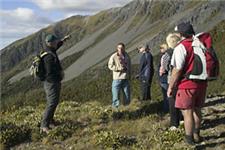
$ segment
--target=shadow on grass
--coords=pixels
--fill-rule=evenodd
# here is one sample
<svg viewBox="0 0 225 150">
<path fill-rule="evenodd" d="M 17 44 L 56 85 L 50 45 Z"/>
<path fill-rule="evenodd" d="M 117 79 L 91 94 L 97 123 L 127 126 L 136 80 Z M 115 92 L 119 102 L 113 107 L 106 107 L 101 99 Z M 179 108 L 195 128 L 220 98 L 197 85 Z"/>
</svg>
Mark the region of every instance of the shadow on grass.
<svg viewBox="0 0 225 150">
<path fill-rule="evenodd" d="M 124 119 L 129 120 L 133 120 L 147 116 L 151 114 L 162 114 L 163 110 L 162 109 L 163 103 L 162 101 L 160 102 L 155 102 L 143 105 L 142 107 L 136 110 L 132 111 L 128 111 L 128 110 L 120 112 L 114 112 L 112 116 L 113 119 L 116 120 L 122 120 Z"/>
<path fill-rule="evenodd" d="M 216 127 L 217 126 L 223 124 L 225 124 L 225 119 L 223 116 L 222 118 L 210 119 L 206 119 L 205 118 L 204 123 L 201 129 L 203 130 Z"/>
<path fill-rule="evenodd" d="M 207 148 L 215 148 L 216 150 L 216 147 L 221 146 L 219 145 L 225 144 L 225 143 L 224 139 L 223 141 L 217 142 L 216 141 L 208 144 L 202 145 L 198 145 L 196 146 L 196 150 L 205 150 Z M 205 140 L 218 140 L 220 138 L 225 138 L 225 132 L 224 132 L 219 135 L 221 136 L 211 136 L 205 137 Z"/>
<path fill-rule="evenodd" d="M 219 99 L 212 101 L 207 102 L 204 107 L 215 106 L 213 105 L 220 104 L 224 104 L 225 102 L 225 98 L 219 98 Z"/>
</svg>

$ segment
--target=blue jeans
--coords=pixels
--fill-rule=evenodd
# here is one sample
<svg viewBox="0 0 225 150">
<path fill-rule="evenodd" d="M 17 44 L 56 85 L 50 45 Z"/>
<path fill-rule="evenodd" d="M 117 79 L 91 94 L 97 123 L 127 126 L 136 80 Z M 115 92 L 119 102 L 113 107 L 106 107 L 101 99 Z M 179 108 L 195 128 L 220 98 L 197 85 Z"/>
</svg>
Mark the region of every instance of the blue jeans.
<svg viewBox="0 0 225 150">
<path fill-rule="evenodd" d="M 120 90 L 122 90 L 124 94 L 124 105 L 129 105 L 130 101 L 130 88 L 129 81 L 126 79 L 122 79 L 120 80 L 113 80 L 112 85 L 112 106 L 116 108 L 119 106 L 119 100 L 120 94 Z"/>
</svg>

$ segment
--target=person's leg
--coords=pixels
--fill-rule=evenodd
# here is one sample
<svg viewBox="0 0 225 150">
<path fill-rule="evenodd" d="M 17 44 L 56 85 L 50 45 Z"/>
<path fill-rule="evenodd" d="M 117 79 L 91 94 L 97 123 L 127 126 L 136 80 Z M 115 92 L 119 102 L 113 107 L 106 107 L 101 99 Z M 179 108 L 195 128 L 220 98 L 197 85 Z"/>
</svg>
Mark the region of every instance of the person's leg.
<svg viewBox="0 0 225 150">
<path fill-rule="evenodd" d="M 169 104 L 167 94 L 168 84 L 166 83 L 162 83 L 161 85 L 163 97 L 163 110 L 166 114 L 169 110 Z"/>
<path fill-rule="evenodd" d="M 112 105 L 114 108 L 118 108 L 119 104 L 119 96 L 120 90 L 121 86 L 120 88 L 121 84 L 121 80 L 113 80 L 112 85 Z"/>
<path fill-rule="evenodd" d="M 141 86 L 140 90 L 141 88 L 141 100 L 146 100 L 146 94 L 147 96 L 146 90 L 146 86 L 144 82 L 140 81 Z"/>
<path fill-rule="evenodd" d="M 141 92 L 142 96 L 141 94 L 141 100 L 147 100 L 147 86 L 146 82 L 141 81 Z"/>
<path fill-rule="evenodd" d="M 57 104 L 58 105 L 60 98 L 61 86 L 61 82 L 60 82 L 56 84 L 56 96 L 55 97 Z M 50 115 L 50 124 L 53 123 L 54 123 L 54 117 L 55 111 L 57 107 L 57 105 Z"/>
<path fill-rule="evenodd" d="M 151 100 L 151 87 L 152 81 L 152 77 L 151 77 L 148 84 L 148 95 L 147 99 L 150 100 Z"/>
<path fill-rule="evenodd" d="M 184 121 L 185 133 L 185 139 L 187 143 L 192 145 L 194 144 L 193 137 L 194 120 L 193 114 L 193 110 L 191 109 L 184 109 L 186 110 L 181 110 L 184 117 Z"/>
<path fill-rule="evenodd" d="M 184 109 L 186 110 L 181 110 L 184 117 L 184 122 L 185 130 L 185 134 L 188 135 L 192 136 L 193 133 L 194 123 L 193 110 L 191 109 Z"/>
<path fill-rule="evenodd" d="M 124 100 L 124 105 L 129 105 L 131 100 L 130 95 L 131 95 L 130 88 L 130 84 L 128 80 L 124 80 L 123 82 L 123 86 Z"/>
<path fill-rule="evenodd" d="M 193 137 L 194 119 L 193 113 L 194 111 L 194 101 L 196 93 L 196 90 L 194 89 L 178 89 L 176 96 L 176 98 L 175 107 L 181 109 L 184 118 L 185 136 L 185 141 L 189 144 L 193 145 L 194 143 Z"/>
<path fill-rule="evenodd" d="M 202 119 L 201 112 L 201 108 L 195 108 L 193 113 L 194 119 L 194 126 L 193 135 L 195 142 L 200 142 L 201 141 L 200 132 L 201 121 Z"/>
<path fill-rule="evenodd" d="M 207 88 L 201 88 L 203 89 L 198 89 L 196 93 L 197 93 L 197 96 L 195 102 L 195 106 L 193 114 L 194 118 L 195 126 L 193 133 L 193 135 L 195 142 L 201 142 L 202 140 L 201 136 L 200 135 L 200 131 L 201 123 L 202 119 L 201 108 L 204 104 L 205 103 L 206 89 Z"/>
<path fill-rule="evenodd" d="M 176 107 L 175 109 L 175 97 L 174 98 L 173 96 L 168 98 L 169 100 L 169 105 L 170 119 L 170 126 L 173 127 L 171 126 L 178 127 L 179 125 L 179 121 L 178 117 L 179 119 L 178 112 L 179 111 Z"/>
<path fill-rule="evenodd" d="M 150 100 L 151 99 L 151 95 L 150 97 L 151 94 L 150 89 L 151 88 L 149 84 L 147 84 L 146 87 L 146 100 Z"/>
<path fill-rule="evenodd" d="M 54 83 L 44 82 L 44 87 L 46 94 L 47 104 L 43 117 L 41 125 L 42 128 L 49 128 L 50 121 L 53 119 L 54 113 L 59 102 L 59 96 L 60 88 L 59 83 Z"/>
</svg>

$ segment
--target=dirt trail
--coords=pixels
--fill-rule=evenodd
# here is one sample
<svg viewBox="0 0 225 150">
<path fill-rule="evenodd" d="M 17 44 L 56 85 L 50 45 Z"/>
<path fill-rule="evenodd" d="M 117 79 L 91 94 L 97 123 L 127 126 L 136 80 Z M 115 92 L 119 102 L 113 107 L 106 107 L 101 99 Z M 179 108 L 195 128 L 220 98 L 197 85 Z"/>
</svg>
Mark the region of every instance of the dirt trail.
<svg viewBox="0 0 225 150">
<path fill-rule="evenodd" d="M 214 150 L 224 150 L 225 148 L 225 96 L 220 97 L 208 98 L 206 101 L 205 107 L 204 107 L 202 111 L 203 117 L 202 127 L 201 130 L 201 134 L 204 138 L 206 140 L 200 144 L 196 146 L 196 149 L 201 150 L 199 149 Z"/>
</svg>

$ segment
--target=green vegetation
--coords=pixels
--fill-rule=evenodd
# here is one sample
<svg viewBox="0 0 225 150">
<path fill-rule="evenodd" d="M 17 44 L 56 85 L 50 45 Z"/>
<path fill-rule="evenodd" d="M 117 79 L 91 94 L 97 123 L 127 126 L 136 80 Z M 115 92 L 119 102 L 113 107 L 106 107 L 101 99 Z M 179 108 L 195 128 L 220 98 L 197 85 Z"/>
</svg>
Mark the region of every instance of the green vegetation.
<svg viewBox="0 0 225 150">
<path fill-rule="evenodd" d="M 209 82 L 208 91 L 208 92 L 210 95 L 221 94 L 222 92 L 225 93 L 225 67 L 222 65 L 225 64 L 225 53 L 224 48 L 225 30 L 225 20 L 223 20 L 223 21 L 213 28 L 210 32 L 213 38 L 213 44 L 217 54 L 218 58 L 220 62 L 220 75 L 219 79 L 215 81 Z"/>
<path fill-rule="evenodd" d="M 176 8 L 174 4 L 172 2 L 168 1 L 157 1 L 152 5 L 151 10 L 149 17 L 149 21 L 152 22 L 158 21 L 158 20 L 166 18 L 172 16 L 174 13 L 175 15 L 176 9 Z M 169 12 L 171 13 L 168 13 Z"/>
<path fill-rule="evenodd" d="M 58 148 L 63 143 L 65 149 L 82 149 L 86 146 L 96 149 L 106 149 L 110 148 L 117 149 L 147 149 L 157 147 L 164 149 L 166 148 L 173 149 L 174 144 L 181 141 L 183 131 L 182 126 L 179 131 L 164 132 L 167 121 L 162 113 L 160 113 L 159 102 L 152 103 L 148 102 L 144 103 L 134 100 L 129 107 L 121 107 L 119 111 L 115 112 L 108 106 L 103 106 L 100 102 L 94 101 L 88 102 L 83 104 L 75 101 L 65 101 L 61 103 L 57 109 L 55 117 L 57 119 L 58 125 L 47 135 L 39 132 L 40 119 L 45 106 L 41 104 L 36 106 L 25 106 L 21 109 L 13 112 L 4 112 L 1 116 L 1 134 L 0 139 L 1 147 L 7 148 L 13 146 L 26 142 L 35 142 L 30 144 L 29 145 L 29 149 L 38 149 L 44 146 L 47 148 Z M 156 132 L 164 136 L 158 136 L 152 133 Z M 153 124 L 150 127 L 149 124 Z"/>
</svg>

